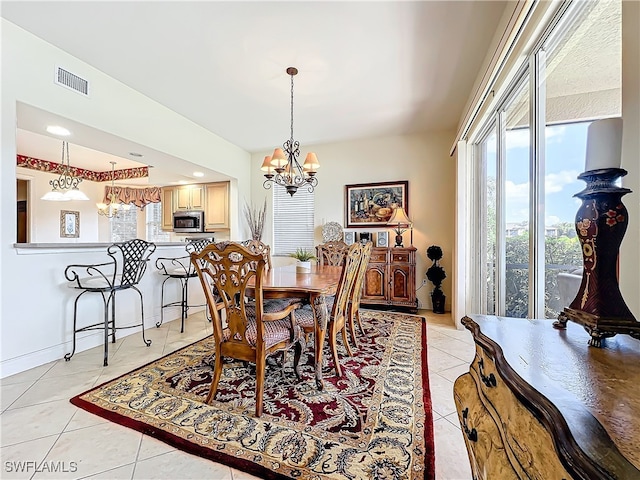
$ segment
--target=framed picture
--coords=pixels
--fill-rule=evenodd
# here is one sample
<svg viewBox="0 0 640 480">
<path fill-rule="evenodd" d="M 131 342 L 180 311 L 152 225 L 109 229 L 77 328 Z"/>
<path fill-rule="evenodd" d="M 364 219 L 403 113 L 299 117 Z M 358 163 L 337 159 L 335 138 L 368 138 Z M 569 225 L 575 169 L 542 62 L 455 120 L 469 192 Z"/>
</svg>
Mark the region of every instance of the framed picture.
<svg viewBox="0 0 640 480">
<path fill-rule="evenodd" d="M 349 185 L 345 185 L 345 224 L 347 228 L 361 228 L 382 227 L 386 225 L 391 216 L 394 209 L 399 206 L 403 207 L 408 215 L 408 181 L 398 181 L 396 182 L 389 182 Z"/>
<path fill-rule="evenodd" d="M 344 231 L 344 241 L 347 245 L 351 245 L 356 242 L 355 238 L 356 236 L 355 232 L 351 231 Z"/>
<path fill-rule="evenodd" d="M 359 241 L 364 244 L 368 242 L 368 241 L 372 241 L 372 236 L 371 232 L 360 232 L 359 237 Z"/>
<path fill-rule="evenodd" d="M 389 232 L 385 231 L 381 231 L 376 233 L 376 247 L 389 247 Z"/>
<path fill-rule="evenodd" d="M 60 238 L 79 238 L 79 211 L 74 211 L 60 210 Z"/>
</svg>

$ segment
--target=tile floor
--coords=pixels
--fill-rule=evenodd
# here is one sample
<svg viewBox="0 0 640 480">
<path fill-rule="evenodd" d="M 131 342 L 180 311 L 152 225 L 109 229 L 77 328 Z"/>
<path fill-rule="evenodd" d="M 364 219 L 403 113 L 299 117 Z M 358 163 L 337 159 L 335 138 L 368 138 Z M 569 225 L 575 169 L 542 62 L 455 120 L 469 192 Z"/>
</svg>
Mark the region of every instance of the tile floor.
<svg viewBox="0 0 640 480">
<path fill-rule="evenodd" d="M 237 470 L 182 452 L 148 436 L 93 415 L 72 405 L 68 400 L 73 396 L 211 334 L 211 328 L 201 312 L 188 317 L 184 334 L 179 333 L 180 321 L 168 322 L 157 330 L 154 326 L 145 334 L 154 341 L 149 348 L 144 347 L 139 333 L 119 340 L 110 350 L 109 367 L 102 367 L 102 346 L 79 353 L 69 362 L 59 360 L 0 380 L 1 415 L 0 479 L 22 478 L 163 479 L 190 479 L 243 480 L 256 478 Z M 457 418 L 453 398 L 453 380 L 466 371 L 474 355 L 473 341 L 470 332 L 456 330 L 450 315 L 436 315 L 428 311 L 421 311 L 428 321 L 428 359 L 435 432 L 436 476 L 437 480 L 466 480 L 472 478 L 467 455 Z M 58 472 L 34 472 L 33 464 L 23 464 L 30 461 L 40 464 L 46 460 L 45 465 L 58 465 Z"/>
</svg>

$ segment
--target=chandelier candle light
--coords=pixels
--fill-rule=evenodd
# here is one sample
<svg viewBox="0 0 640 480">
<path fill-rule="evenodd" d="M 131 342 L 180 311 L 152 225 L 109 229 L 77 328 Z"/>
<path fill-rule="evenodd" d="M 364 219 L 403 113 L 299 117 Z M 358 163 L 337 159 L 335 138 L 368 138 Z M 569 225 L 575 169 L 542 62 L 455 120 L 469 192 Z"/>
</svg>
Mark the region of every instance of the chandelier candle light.
<svg viewBox="0 0 640 480">
<path fill-rule="evenodd" d="M 406 228 L 411 228 L 411 245 L 413 240 L 413 223 L 408 217 L 403 207 L 399 206 L 395 208 L 391 217 L 387 223 L 388 226 L 393 227 L 396 234 L 396 243 L 395 247 L 403 247 L 403 239 L 402 234 L 408 229 Z"/>
<path fill-rule="evenodd" d="M 293 133 L 293 100 L 294 82 L 293 78 L 298 72 L 297 68 L 293 67 L 287 67 L 286 72 L 291 78 L 291 110 L 290 139 L 283 144 L 283 148 L 276 148 L 271 156 L 265 156 L 261 169 L 265 174 L 266 179 L 263 185 L 266 189 L 270 189 L 272 183 L 284 187 L 292 197 L 300 187 L 307 187 L 310 194 L 318 184 L 317 178 L 315 176 L 320 165 L 316 156 L 313 152 L 308 153 L 302 166 L 298 163 L 298 158 L 300 154 L 299 146 L 299 142 L 294 140 Z"/>
<path fill-rule="evenodd" d="M 119 202 L 117 196 L 114 192 L 115 166 L 116 162 L 111 161 L 112 168 L 111 175 L 111 191 L 108 196 L 109 201 L 108 205 L 104 203 L 97 203 L 96 205 L 98 209 L 98 214 L 104 216 L 108 218 L 116 218 L 121 210 L 128 211 L 132 205 L 128 204 L 124 204 Z"/>
<path fill-rule="evenodd" d="M 62 150 L 62 172 L 58 178 L 49 182 L 52 187 L 51 191 L 46 193 L 41 199 L 48 201 L 61 201 L 84 200 L 90 200 L 86 195 L 78 189 L 78 185 L 82 182 L 81 178 L 71 175 L 71 171 L 70 167 L 68 142 L 63 141 Z"/>
</svg>

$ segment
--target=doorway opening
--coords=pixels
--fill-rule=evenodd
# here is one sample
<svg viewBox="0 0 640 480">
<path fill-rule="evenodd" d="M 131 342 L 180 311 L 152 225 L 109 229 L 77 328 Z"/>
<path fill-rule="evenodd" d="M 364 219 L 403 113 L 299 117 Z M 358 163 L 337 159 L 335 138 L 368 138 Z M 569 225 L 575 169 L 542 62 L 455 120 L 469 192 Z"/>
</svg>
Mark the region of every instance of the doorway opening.
<svg viewBox="0 0 640 480">
<path fill-rule="evenodd" d="M 27 180 L 17 179 L 16 191 L 17 193 L 16 203 L 17 207 L 17 232 L 16 243 L 29 243 L 29 208 L 28 201 L 29 197 L 30 181 Z"/>
</svg>

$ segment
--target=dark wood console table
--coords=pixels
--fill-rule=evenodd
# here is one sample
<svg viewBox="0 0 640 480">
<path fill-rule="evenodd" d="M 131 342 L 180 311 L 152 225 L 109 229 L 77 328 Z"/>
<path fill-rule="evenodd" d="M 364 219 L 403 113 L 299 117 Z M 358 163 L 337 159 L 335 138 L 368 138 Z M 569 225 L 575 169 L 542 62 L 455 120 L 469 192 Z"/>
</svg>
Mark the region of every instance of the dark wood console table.
<svg viewBox="0 0 640 480">
<path fill-rule="evenodd" d="M 375 247 L 372 251 L 365 277 L 361 304 L 368 306 L 400 307 L 413 312 L 417 311 L 416 288 L 416 247 L 395 247 L 385 248 Z"/>
<path fill-rule="evenodd" d="M 640 341 L 626 336 L 617 336 L 608 340 L 602 349 L 588 348 L 589 335 L 578 325 L 569 323 L 565 332 L 552 329 L 552 320 L 538 320 L 474 315 L 461 321 L 473 333 L 476 346 L 476 354 L 469 371 L 455 381 L 454 396 L 475 479 L 535 478 L 540 479 L 640 479 Z"/>
</svg>

